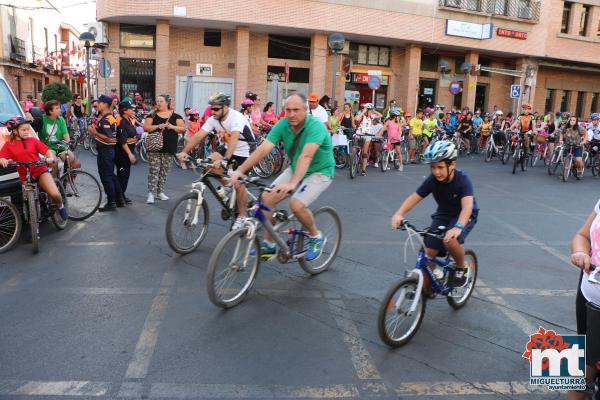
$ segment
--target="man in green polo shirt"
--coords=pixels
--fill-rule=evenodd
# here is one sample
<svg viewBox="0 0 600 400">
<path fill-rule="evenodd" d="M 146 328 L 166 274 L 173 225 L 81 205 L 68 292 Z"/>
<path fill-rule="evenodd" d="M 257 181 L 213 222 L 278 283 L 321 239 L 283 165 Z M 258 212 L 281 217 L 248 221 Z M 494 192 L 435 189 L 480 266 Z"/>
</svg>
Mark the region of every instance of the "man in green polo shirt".
<svg viewBox="0 0 600 400">
<path fill-rule="evenodd" d="M 233 184 L 262 159 L 268 155 L 277 144 L 283 142 L 287 154 L 291 161 L 291 166 L 282 172 L 272 185 L 273 191 L 263 193 L 262 203 L 273 210 L 289 193 L 294 192 L 289 201 L 290 209 L 309 234 L 305 260 L 311 261 L 319 257 L 326 239 L 316 226 L 312 213 L 308 207 L 328 188 L 333 179 L 335 167 L 331 137 L 324 124 L 309 114 L 307 99 L 303 94 L 295 94 L 288 97 L 285 102 L 285 116 L 270 131 L 267 138 L 231 176 Z M 261 256 L 270 259 L 276 255 L 277 248 L 267 231 L 261 246 Z M 266 217 L 271 218 L 270 213 L 265 213 Z"/>
</svg>

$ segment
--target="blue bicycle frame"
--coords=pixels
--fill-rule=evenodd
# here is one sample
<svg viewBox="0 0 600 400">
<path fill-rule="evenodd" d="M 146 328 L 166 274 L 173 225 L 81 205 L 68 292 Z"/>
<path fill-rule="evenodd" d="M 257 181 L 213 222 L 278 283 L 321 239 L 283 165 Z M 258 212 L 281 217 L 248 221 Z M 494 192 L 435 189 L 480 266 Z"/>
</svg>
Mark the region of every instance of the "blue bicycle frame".
<svg viewBox="0 0 600 400">
<path fill-rule="evenodd" d="M 449 273 L 454 272 L 456 268 L 452 266 L 451 260 L 449 255 L 442 259 L 435 257 L 428 257 L 425 253 L 423 249 L 421 249 L 418 255 L 415 269 L 420 270 L 425 272 L 429 278 L 429 281 L 434 292 L 439 294 L 446 295 L 453 289 L 445 285 L 435 277 L 428 266 L 428 261 L 443 269 L 444 274 L 442 280 L 447 277 Z"/>
<path fill-rule="evenodd" d="M 295 259 L 303 256 L 305 251 L 303 247 L 294 253 L 295 246 L 302 246 L 303 242 L 300 239 L 309 235 L 304 231 L 299 229 L 291 228 L 287 231 L 291 236 L 289 243 L 283 240 L 277 233 L 277 226 L 274 227 L 270 221 L 263 212 L 271 213 L 274 211 L 259 201 L 257 201 L 252 209 L 252 216 L 262 224 L 276 242 L 280 249 L 288 249 L 286 253 L 287 256 Z M 287 222 L 287 219 L 282 222 Z"/>
</svg>

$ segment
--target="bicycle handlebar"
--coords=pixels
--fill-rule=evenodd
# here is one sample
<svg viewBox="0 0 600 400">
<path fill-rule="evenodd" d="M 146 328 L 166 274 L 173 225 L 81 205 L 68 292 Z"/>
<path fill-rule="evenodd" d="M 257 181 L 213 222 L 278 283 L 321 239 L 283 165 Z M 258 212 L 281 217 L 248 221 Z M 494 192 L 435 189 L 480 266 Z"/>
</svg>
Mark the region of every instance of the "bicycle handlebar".
<svg viewBox="0 0 600 400">
<path fill-rule="evenodd" d="M 448 229 L 448 228 L 444 226 L 440 226 L 436 229 L 432 229 L 431 226 L 421 230 L 417 228 L 409 222 L 407 220 L 403 220 L 400 226 L 399 230 L 405 231 L 410 229 L 421 236 L 429 236 L 434 237 L 439 239 L 443 239 L 444 235 Z"/>
</svg>

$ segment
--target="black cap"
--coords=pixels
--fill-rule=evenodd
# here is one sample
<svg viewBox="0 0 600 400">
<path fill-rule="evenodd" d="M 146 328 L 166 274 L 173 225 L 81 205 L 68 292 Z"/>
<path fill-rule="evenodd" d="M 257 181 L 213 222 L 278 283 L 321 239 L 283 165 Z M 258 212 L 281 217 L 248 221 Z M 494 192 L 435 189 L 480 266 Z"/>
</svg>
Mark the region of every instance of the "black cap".
<svg viewBox="0 0 600 400">
<path fill-rule="evenodd" d="M 123 101 L 119 103 L 119 110 L 120 112 L 125 110 L 128 109 L 134 109 L 134 107 L 130 102 L 126 101 Z"/>
<path fill-rule="evenodd" d="M 101 103 L 99 102 L 105 103 L 109 105 L 112 104 L 113 99 L 109 96 L 105 95 L 102 95 L 98 97 L 97 102 Z"/>
</svg>

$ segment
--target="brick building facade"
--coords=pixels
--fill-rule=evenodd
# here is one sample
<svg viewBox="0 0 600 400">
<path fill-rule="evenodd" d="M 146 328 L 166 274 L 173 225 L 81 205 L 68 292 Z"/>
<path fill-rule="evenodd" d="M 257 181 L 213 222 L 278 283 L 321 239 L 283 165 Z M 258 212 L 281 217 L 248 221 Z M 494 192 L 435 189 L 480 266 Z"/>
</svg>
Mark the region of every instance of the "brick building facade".
<svg viewBox="0 0 600 400">
<path fill-rule="evenodd" d="M 125 90 L 122 74 L 126 74 L 126 89 L 138 90 L 135 74 L 136 62 L 153 62 L 152 80 L 143 74 L 147 94 L 167 93 L 175 95 L 180 110 L 189 84 L 202 92 L 204 97 L 194 97 L 193 106 L 204 106 L 209 89 L 223 88 L 231 90 L 236 104 L 241 101 L 246 90 L 253 90 L 267 100 L 281 99 L 284 84 L 273 83 L 273 77 L 284 79 L 284 66 L 289 66 L 290 91 L 331 93 L 333 76 L 333 56 L 327 44 L 328 33 L 342 32 L 348 44 L 339 56 L 335 98 L 339 101 L 351 98 L 363 102 L 371 99 L 373 94 L 367 84 L 371 75 L 378 74 L 383 84 L 374 96 L 378 106 L 393 98 L 409 111 L 427 105 L 441 103 L 450 106 L 490 109 L 495 105 L 508 111 L 519 106 L 510 97 L 510 85 L 521 85 L 523 101 L 533 103 L 535 109 L 541 111 L 569 110 L 583 116 L 599 109 L 600 68 L 598 64 L 600 0 L 566 1 L 560 0 L 533 1 L 525 0 L 399 0 L 395 1 L 373 0 L 367 3 L 355 0 L 300 0 L 293 2 L 277 2 L 256 0 L 249 4 L 240 0 L 199 2 L 166 0 L 149 1 L 142 7 L 133 0 L 117 2 L 97 0 L 97 19 L 108 25 L 109 46 L 105 53 L 116 71 L 108 86 Z M 448 89 L 453 81 L 459 82 L 462 92 L 453 96 Z M 352 60 L 352 70 L 347 75 L 341 70 L 344 60 Z M 462 72 L 472 66 L 470 73 Z"/>
</svg>

